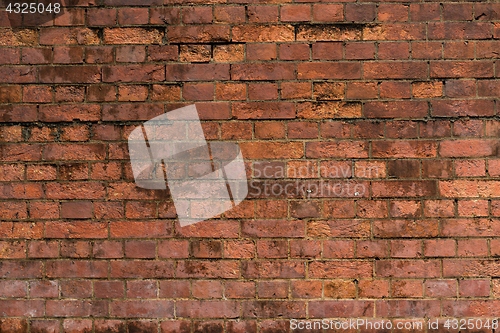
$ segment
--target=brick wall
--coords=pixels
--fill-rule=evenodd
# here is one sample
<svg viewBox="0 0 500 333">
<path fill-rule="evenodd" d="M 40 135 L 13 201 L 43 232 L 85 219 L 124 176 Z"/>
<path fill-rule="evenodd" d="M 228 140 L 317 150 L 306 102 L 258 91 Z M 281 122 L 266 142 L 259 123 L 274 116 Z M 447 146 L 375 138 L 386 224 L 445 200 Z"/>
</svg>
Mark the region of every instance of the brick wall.
<svg viewBox="0 0 500 333">
<path fill-rule="evenodd" d="M 287 332 L 291 319 L 363 318 L 426 322 L 431 318 L 486 318 L 500 316 L 500 199 L 500 122 L 497 115 L 500 90 L 500 3 L 495 1 L 299 0 L 83 0 L 66 2 L 64 15 L 33 24 L 2 12 L 0 35 L 0 332 Z M 181 228 L 168 191 L 144 190 L 135 185 L 128 156 L 127 136 L 136 126 L 162 113 L 196 103 L 207 139 L 237 142 L 241 145 L 251 183 L 249 198 L 237 207 L 212 220 Z"/>
</svg>

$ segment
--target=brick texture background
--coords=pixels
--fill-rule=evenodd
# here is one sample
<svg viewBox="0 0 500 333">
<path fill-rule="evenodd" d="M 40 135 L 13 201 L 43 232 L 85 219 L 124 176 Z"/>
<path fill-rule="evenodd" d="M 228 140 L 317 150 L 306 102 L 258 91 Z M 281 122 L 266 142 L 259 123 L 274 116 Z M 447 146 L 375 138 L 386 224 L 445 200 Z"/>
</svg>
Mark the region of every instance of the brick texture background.
<svg viewBox="0 0 500 333">
<path fill-rule="evenodd" d="M 497 1 L 299 0 L 83 0 L 66 2 L 65 14 L 36 26 L 0 15 L 0 332 L 287 332 L 292 318 L 359 318 L 426 321 L 430 318 L 463 317 L 484 318 L 500 316 L 500 158 L 498 100 L 500 93 L 500 5 Z M 169 191 L 143 190 L 134 185 L 126 140 L 133 127 L 166 112 L 195 102 L 208 140 L 236 141 L 242 148 L 254 190 L 242 204 L 213 220 L 179 228 Z M 311 187 L 332 188 L 337 183 L 352 190 L 337 194 L 303 191 Z M 301 191 L 283 194 L 261 192 L 266 185 L 287 186 Z"/>
</svg>

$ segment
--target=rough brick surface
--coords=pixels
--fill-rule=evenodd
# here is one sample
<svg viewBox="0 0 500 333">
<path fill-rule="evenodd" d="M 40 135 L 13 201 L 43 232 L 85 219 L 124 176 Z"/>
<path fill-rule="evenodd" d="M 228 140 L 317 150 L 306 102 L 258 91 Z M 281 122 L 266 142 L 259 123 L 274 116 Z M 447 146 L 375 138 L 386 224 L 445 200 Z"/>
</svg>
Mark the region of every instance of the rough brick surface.
<svg viewBox="0 0 500 333">
<path fill-rule="evenodd" d="M 498 117 L 500 89 L 500 4 L 494 0 L 405 1 L 391 0 L 211 0 L 82 0 L 63 2 L 64 12 L 53 17 L 38 18 L 0 11 L 0 332 L 288 332 L 291 319 L 368 317 L 377 320 L 389 318 L 395 322 L 427 322 L 431 317 L 499 317 L 500 275 L 500 121 Z M 140 123 L 174 109 L 196 103 L 207 139 L 240 143 L 251 185 L 247 200 L 212 220 L 181 228 L 168 191 L 145 190 L 135 186 L 127 148 L 128 135 Z"/>
</svg>

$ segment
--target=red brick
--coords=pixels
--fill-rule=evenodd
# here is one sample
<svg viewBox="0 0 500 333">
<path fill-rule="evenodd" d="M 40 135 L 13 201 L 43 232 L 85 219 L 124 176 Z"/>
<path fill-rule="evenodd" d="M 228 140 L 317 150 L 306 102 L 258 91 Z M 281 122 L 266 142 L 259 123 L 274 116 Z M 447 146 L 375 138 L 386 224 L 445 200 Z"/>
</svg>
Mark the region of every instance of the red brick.
<svg viewBox="0 0 500 333">
<path fill-rule="evenodd" d="M 274 63 L 270 64 L 251 63 L 247 64 L 235 64 L 231 66 L 231 80 L 286 80 L 295 79 L 294 65 L 290 64 L 278 64 Z"/>
<path fill-rule="evenodd" d="M 429 200 L 425 201 L 424 210 L 424 215 L 428 217 L 447 217 L 454 216 L 454 203 L 449 200 Z"/>
<path fill-rule="evenodd" d="M 126 287 L 127 298 L 156 298 L 158 292 L 157 287 L 156 281 L 149 280 L 145 281 L 127 281 Z"/>
<path fill-rule="evenodd" d="M 3 309 L 4 316 L 9 317 L 43 317 L 43 300 L 28 300 L 18 299 L 14 300 L 4 299 L 0 301 L 0 305 Z M 26 329 L 28 325 L 24 324 L 24 329 Z M 1 328 L 4 329 L 4 327 Z"/>
<path fill-rule="evenodd" d="M 297 79 L 361 79 L 361 68 L 359 63 L 344 63 L 340 62 L 336 63 L 321 63 L 314 62 L 310 63 L 299 63 L 297 66 Z"/>
<path fill-rule="evenodd" d="M 122 298 L 124 294 L 124 283 L 121 281 L 94 281 L 94 292 L 96 298 Z"/>
<path fill-rule="evenodd" d="M 496 263 L 494 260 L 482 259 L 444 259 L 443 262 L 443 277 L 470 277 L 489 276 L 486 272 L 492 269 L 496 269 Z"/>
<path fill-rule="evenodd" d="M 167 38 L 170 43 L 194 43 L 225 42 L 229 41 L 230 29 L 228 25 L 188 25 L 186 26 L 174 26 L 169 29 L 167 33 Z M 161 34 L 158 34 L 157 38 L 161 37 Z M 140 42 L 143 43 L 144 39 Z"/>
<path fill-rule="evenodd" d="M 347 90 L 346 97 L 349 99 L 376 99 L 378 94 L 378 87 L 377 83 L 365 82 L 349 82 L 347 85 Z"/>
<path fill-rule="evenodd" d="M 372 4 L 345 4 L 345 21 L 365 22 L 374 21 L 376 17 L 376 6 Z"/>
<path fill-rule="evenodd" d="M 426 260 L 382 260 L 375 263 L 375 272 L 376 276 L 381 277 L 408 278 L 416 278 L 420 277 L 423 278 L 440 277 L 440 266 L 438 261 Z"/>
<path fill-rule="evenodd" d="M 293 298 L 305 299 L 314 298 L 320 298 L 322 293 L 322 281 L 292 281 L 291 286 L 291 294 Z"/>
<path fill-rule="evenodd" d="M 0 122 L 19 121 L 23 121 L 23 122 L 37 119 L 36 118 L 36 106 L 32 105 L 28 105 L 18 106 L 7 105 L 7 106 L 0 107 Z"/>
<path fill-rule="evenodd" d="M 178 320 L 174 321 L 167 320 L 169 321 L 162 321 L 160 324 L 161 332 L 174 332 L 176 331 L 180 333 L 187 333 L 191 331 L 191 321 L 184 320 L 182 321 Z"/>
<path fill-rule="evenodd" d="M 180 100 L 181 92 L 181 90 L 179 86 L 169 85 L 153 85 L 152 94 L 151 99 L 154 101 L 176 101 Z"/>
<path fill-rule="evenodd" d="M 428 29 L 428 33 L 429 39 L 488 39 L 492 37 L 491 30 L 491 26 L 489 23 L 475 22 L 440 22 L 438 23 L 429 23 Z"/>
<path fill-rule="evenodd" d="M 124 255 L 123 245 L 122 242 L 116 241 L 98 241 L 94 243 L 93 250 L 93 256 L 96 258 L 122 258 Z"/>
<path fill-rule="evenodd" d="M 108 9 L 106 8 L 88 8 L 87 11 L 87 20 L 88 24 L 92 26 L 105 25 L 116 25 L 117 10 L 113 8 Z"/>
<path fill-rule="evenodd" d="M 388 121 L 386 124 L 386 138 L 394 138 L 398 139 L 405 138 L 417 138 L 418 132 L 417 125 L 417 121 L 402 120 L 398 121 L 397 119 L 393 121 Z"/>
<path fill-rule="evenodd" d="M 374 314 L 374 306 L 373 301 L 359 300 L 323 300 L 319 301 L 310 301 L 308 305 L 309 315 L 312 318 L 325 318 L 329 316 L 342 317 L 347 317 L 351 316 L 356 317 L 372 317 Z"/>
<path fill-rule="evenodd" d="M 400 258 L 407 258 L 420 257 L 422 253 L 421 248 L 421 242 L 418 240 L 392 240 L 390 243 L 390 247 L 391 257 Z"/>
<path fill-rule="evenodd" d="M 47 222 L 46 225 L 45 236 L 49 238 L 106 238 L 108 234 L 107 227 L 107 223 L 103 222 L 93 222 L 79 221 L 77 222 Z"/>
<path fill-rule="evenodd" d="M 250 258 L 254 257 L 255 249 L 255 245 L 253 241 L 248 241 L 242 240 L 244 241 L 228 241 L 224 242 L 224 258 Z"/>
<path fill-rule="evenodd" d="M 91 246 L 90 242 L 86 241 L 63 240 L 61 243 L 61 257 L 70 258 L 90 258 L 91 254 Z"/>
<path fill-rule="evenodd" d="M 257 256 L 260 258 L 287 258 L 288 254 L 288 246 L 286 241 L 282 241 L 278 240 L 274 241 L 268 241 L 265 240 L 261 241 L 257 241 L 256 247 L 257 251 Z"/>
<path fill-rule="evenodd" d="M 475 56 L 475 44 L 473 43 L 458 41 L 460 42 L 447 42 L 443 43 L 444 57 L 446 59 L 473 59 Z"/>
<path fill-rule="evenodd" d="M 254 298 L 256 294 L 255 282 L 247 281 L 227 281 L 225 284 L 225 297 L 232 298 Z"/>
<path fill-rule="evenodd" d="M 228 123 L 221 123 L 221 139 L 252 139 L 252 128 L 251 124 L 240 122 L 232 122 Z"/>
<path fill-rule="evenodd" d="M 31 258 L 57 258 L 59 255 L 59 243 L 56 241 L 30 241 L 28 249 L 28 256 Z"/>
<path fill-rule="evenodd" d="M 392 297 L 405 298 L 414 298 L 423 297 L 423 282 L 420 280 L 397 280 L 391 282 Z"/>
<path fill-rule="evenodd" d="M 120 8 L 118 11 L 118 24 L 123 25 L 134 25 L 147 24 L 149 19 L 148 9 L 144 8 Z"/>
<path fill-rule="evenodd" d="M 412 316 L 421 317 L 434 317 L 439 316 L 440 310 L 440 300 L 383 300 L 376 302 L 377 308 L 377 316 L 385 317 L 386 316 L 395 316 L 408 317 Z M 414 309 L 419 309 L 415 311 Z"/>
<path fill-rule="evenodd" d="M 118 221 L 110 223 L 110 236 L 113 238 L 151 238 L 155 237 L 160 238 L 167 238 L 171 237 L 173 232 L 171 223 L 167 221 L 147 221 L 143 222 L 129 221 Z"/>
<path fill-rule="evenodd" d="M 490 280 L 459 280 L 459 297 L 490 297 Z"/>
<path fill-rule="evenodd" d="M 152 82 L 163 81 L 165 77 L 165 67 L 157 65 L 115 65 L 113 66 L 105 66 L 102 71 L 102 82 L 114 83 L 117 82 Z"/>
<path fill-rule="evenodd" d="M 419 220 L 423 222 L 418 224 L 414 224 L 412 220 L 380 220 L 374 222 L 373 229 L 373 233 L 376 237 L 385 238 L 392 238 L 397 236 L 395 235 L 401 235 L 398 237 L 436 237 L 438 234 L 438 220 Z"/>
<path fill-rule="evenodd" d="M 90 298 L 92 295 L 92 285 L 91 281 L 79 281 L 67 280 L 65 281 L 61 281 L 61 296 L 65 298 Z"/>
<path fill-rule="evenodd" d="M 363 241 L 358 241 L 356 245 L 357 253 L 357 257 L 364 258 L 382 258 L 387 257 L 388 251 L 387 241 L 377 240 L 365 240 Z"/>
<path fill-rule="evenodd" d="M 410 4 L 410 13 L 411 21 L 440 21 L 440 4 L 435 4 L 431 3 L 429 4 Z"/>
<path fill-rule="evenodd" d="M 150 10 L 150 23 L 155 24 L 180 24 L 180 8 L 174 7 L 152 7 Z"/>
<path fill-rule="evenodd" d="M 139 241 L 132 240 L 128 241 L 125 241 L 125 258 L 155 258 L 156 254 L 155 255 L 156 249 L 156 243 L 153 241 Z"/>
<path fill-rule="evenodd" d="M 26 219 L 28 214 L 27 206 L 25 202 L 0 202 L 0 212 L 3 218 L 6 219 Z"/>
<path fill-rule="evenodd" d="M 160 291 L 159 296 L 163 298 L 163 297 L 170 298 L 188 298 L 190 295 L 190 282 L 186 280 L 187 281 L 181 280 L 165 280 L 159 281 Z"/>
<path fill-rule="evenodd" d="M 324 278 L 330 274 L 334 274 L 346 278 L 351 278 L 372 277 L 373 264 L 367 261 L 353 261 L 350 260 L 346 261 L 316 261 L 312 262 L 309 266 L 309 273 L 310 277 L 317 278 Z"/>
<path fill-rule="evenodd" d="M 241 6 L 216 6 L 214 13 L 214 22 L 219 23 L 245 23 L 245 7 Z"/>
<path fill-rule="evenodd" d="M 438 42 L 412 42 L 412 57 L 415 59 L 440 59 L 442 56 L 442 43 Z"/>
<path fill-rule="evenodd" d="M 20 55 L 21 53 L 21 49 L 19 48 L 3 48 L 0 52 L 1 57 L 0 64 L 4 65 L 5 64 L 19 64 Z"/>
<path fill-rule="evenodd" d="M 210 46 L 206 45 L 180 45 L 179 60 L 183 62 L 206 62 L 210 61 L 211 57 L 211 50 Z"/>
<path fill-rule="evenodd" d="M 86 47 L 85 50 L 85 62 L 88 63 L 110 63 L 114 61 L 114 50 L 112 47 L 106 46 L 97 46 L 93 47 Z"/>
<path fill-rule="evenodd" d="M 184 23 L 188 24 L 197 23 L 211 23 L 212 21 L 212 8 L 210 7 L 192 7 L 190 8 L 183 8 L 182 12 L 183 22 Z"/>
<path fill-rule="evenodd" d="M 38 278 L 39 279 L 42 277 L 41 264 L 40 262 L 34 261 L 17 262 L 13 261 L 5 261 L 2 266 L 0 270 L 0 276 L 4 278 L 22 278 L 24 279 L 29 278 L 34 279 Z"/>
<path fill-rule="evenodd" d="M 246 100 L 246 85 L 238 83 L 216 83 L 216 99 L 221 100 Z"/>
<path fill-rule="evenodd" d="M 404 4 L 387 4 L 383 3 L 378 5 L 378 17 L 377 15 L 379 21 L 408 21 L 408 5 Z"/>
<path fill-rule="evenodd" d="M 172 318 L 174 314 L 174 304 L 172 301 L 160 300 L 134 301 L 113 301 L 109 304 L 111 317 L 119 317 L 136 318 L 140 317 L 145 318 L 155 318 L 159 317 L 168 318 Z"/>
<path fill-rule="evenodd" d="M 443 19 L 446 21 L 468 21 L 473 19 L 473 12 L 471 3 L 447 3 L 443 5 Z"/>
<path fill-rule="evenodd" d="M 250 23 L 265 23 L 278 22 L 279 16 L 279 6 L 248 6 L 247 13 L 248 19 Z"/>
<path fill-rule="evenodd" d="M 311 21 L 311 5 L 303 5 L 284 5 L 280 7 L 280 14 L 282 22 L 292 22 Z"/>
<path fill-rule="evenodd" d="M 354 258 L 354 251 L 355 245 L 354 241 L 350 240 L 335 240 L 331 241 L 324 241 L 323 246 L 323 258 L 335 258 L 333 259 L 342 258 Z"/>
<path fill-rule="evenodd" d="M 319 59 L 331 60 L 338 59 L 343 59 L 343 50 L 342 43 L 336 42 L 317 42 L 312 45 L 312 56 L 314 60 Z M 346 59 L 350 59 L 348 56 L 346 50 Z"/>
<path fill-rule="evenodd" d="M 169 81 L 187 81 L 210 80 L 225 80 L 229 79 L 229 64 L 166 64 L 166 71 L 167 75 L 166 80 Z M 141 71 L 144 71 L 144 67 L 140 67 Z M 159 80 L 155 78 L 155 82 Z"/>
<path fill-rule="evenodd" d="M 361 297 L 373 298 L 388 297 L 389 295 L 389 281 L 385 280 L 360 280 L 358 284 L 358 292 Z"/>
<path fill-rule="evenodd" d="M 425 31 L 426 31 L 424 23 L 383 23 L 385 24 L 372 25 L 366 26 L 363 30 L 363 39 L 366 40 L 421 40 L 425 39 Z"/>
<path fill-rule="evenodd" d="M 26 281 L 12 280 L 8 280 L 0 282 L 1 290 L 0 295 L 2 295 L 2 297 L 26 297 L 28 294 L 28 284 Z"/>
<path fill-rule="evenodd" d="M 248 88 L 248 96 L 250 100 L 274 100 L 278 98 L 278 85 L 273 83 L 249 83 Z"/>
<path fill-rule="evenodd" d="M 238 316 L 239 310 L 239 302 L 233 301 L 196 300 L 182 300 L 176 302 L 176 314 L 181 317 L 198 317 L 221 318 L 234 318 Z"/>
<path fill-rule="evenodd" d="M 470 160 L 466 161 L 455 161 L 455 170 L 456 176 L 460 177 L 464 177 L 471 176 L 471 177 L 478 176 L 486 176 L 486 166 L 484 160 Z"/>
<path fill-rule="evenodd" d="M 279 49 L 279 56 L 281 60 L 310 60 L 310 48 L 308 44 L 280 44 Z"/>
<path fill-rule="evenodd" d="M 138 320 L 134 321 L 128 321 L 127 324 L 127 329 L 130 331 L 151 331 L 153 332 L 158 330 L 158 325 L 159 323 L 155 320 L 150 320 L 152 321 L 146 320 Z"/>
<path fill-rule="evenodd" d="M 292 261 L 288 262 L 284 261 L 244 261 L 242 264 L 242 277 L 247 278 L 281 278 L 305 278 L 305 266 L 303 262 Z"/>
<path fill-rule="evenodd" d="M 460 257 L 483 257 L 488 255 L 488 245 L 486 239 L 458 239 L 457 242 L 457 255 Z"/>
<path fill-rule="evenodd" d="M 380 84 L 380 98 L 411 98 L 411 86 L 409 82 L 395 82 L 385 81 Z"/>
<path fill-rule="evenodd" d="M 284 281 L 279 281 L 273 280 L 275 281 L 259 281 L 257 286 L 258 292 L 259 297 L 264 298 L 286 298 L 288 295 L 288 284 Z"/>
<path fill-rule="evenodd" d="M 40 83 L 97 83 L 101 82 L 101 68 L 96 66 L 89 66 L 81 67 L 79 71 L 77 72 L 70 70 L 71 67 L 63 66 L 41 66 L 39 70 Z"/>
<path fill-rule="evenodd" d="M 44 332 L 44 331 L 52 333 L 59 333 L 60 323 L 59 321 L 55 320 L 32 320 L 30 323 L 30 328 L 32 332 Z"/>
<path fill-rule="evenodd" d="M 137 63 L 144 62 L 146 58 L 146 51 L 144 46 L 129 45 L 125 46 L 118 46 L 116 49 L 116 62 Z"/>
<path fill-rule="evenodd" d="M 172 61 L 177 60 L 179 51 L 177 45 L 151 45 L 147 47 L 148 61 Z"/>
<path fill-rule="evenodd" d="M 53 63 L 74 64 L 83 63 L 83 47 L 54 47 L 53 56 Z"/>
<path fill-rule="evenodd" d="M 427 64 L 421 62 L 413 61 L 401 62 L 397 61 L 392 63 L 382 62 L 366 62 L 363 67 L 364 71 L 364 78 L 367 79 L 423 79 L 427 78 Z"/>
<path fill-rule="evenodd" d="M 487 61 L 467 61 L 469 62 L 461 61 L 430 61 L 430 78 L 484 78 L 493 77 L 493 62 Z"/>
<path fill-rule="evenodd" d="M 425 283 L 425 297 L 455 297 L 457 292 L 457 284 L 456 280 L 426 280 Z"/>
<path fill-rule="evenodd" d="M 346 220 L 342 220 L 338 220 L 320 221 L 312 222 L 308 224 L 308 228 L 307 235 L 315 237 L 354 237 L 355 234 L 358 237 L 367 237 L 370 232 L 370 225 L 368 221 L 364 220 L 349 220 L 349 224 Z"/>
<path fill-rule="evenodd" d="M 373 156 L 380 157 L 396 157 L 400 158 L 403 157 L 437 157 L 437 146 L 436 142 L 430 141 L 422 141 L 418 142 L 414 141 L 378 141 L 374 142 L 373 149 Z"/>
<path fill-rule="evenodd" d="M 125 42 L 129 44 L 141 44 L 145 42 L 153 44 L 159 42 L 163 36 L 163 32 L 159 30 L 155 29 L 133 28 L 104 28 L 103 35 L 103 39 L 106 44 L 122 44 Z"/>
<path fill-rule="evenodd" d="M 193 281 L 192 286 L 192 293 L 193 297 L 198 298 L 207 299 L 222 298 L 223 294 L 223 286 L 221 281 L 213 280 L 203 280 L 199 281 Z"/>
<path fill-rule="evenodd" d="M 43 190 L 39 183 L 15 184 L 17 183 L 11 184 L 6 183 L 4 184 L 0 184 L 0 191 L 1 189 L 0 199 L 41 199 L 43 194 Z"/>
<path fill-rule="evenodd" d="M 194 101 L 201 100 L 213 100 L 214 96 L 214 85 L 211 83 L 202 83 L 192 84 L 186 83 L 183 88 L 183 96 L 185 100 L 190 100 Z"/>
<path fill-rule="evenodd" d="M 345 46 L 345 55 L 346 59 L 374 59 L 376 51 L 375 43 L 369 42 L 363 42 L 355 43 L 347 42 Z M 314 50 L 314 45 L 313 48 Z"/>
<path fill-rule="evenodd" d="M 52 50 L 49 48 L 24 48 L 22 52 L 21 60 L 23 64 L 47 64 L 51 62 L 52 54 Z"/>
<path fill-rule="evenodd" d="M 135 278 L 139 277 L 144 278 L 170 278 L 174 276 L 173 262 L 161 261 L 128 260 L 121 260 L 119 261 L 112 261 L 110 267 L 110 276 L 113 278 Z"/>
</svg>

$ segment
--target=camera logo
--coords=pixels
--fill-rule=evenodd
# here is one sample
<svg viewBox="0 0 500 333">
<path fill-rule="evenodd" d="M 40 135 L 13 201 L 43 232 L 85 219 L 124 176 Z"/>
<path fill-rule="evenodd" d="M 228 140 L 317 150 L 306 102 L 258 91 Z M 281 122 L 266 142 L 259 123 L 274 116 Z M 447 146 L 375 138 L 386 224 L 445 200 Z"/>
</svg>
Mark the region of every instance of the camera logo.
<svg viewBox="0 0 500 333">
<path fill-rule="evenodd" d="M 246 198 L 248 189 L 245 167 L 241 151 L 238 144 L 226 142 L 215 142 L 207 143 L 195 105 L 190 105 L 154 118 L 135 128 L 131 133 L 128 140 L 130 158 L 136 185 L 142 188 L 149 189 L 166 190 L 168 185 L 181 226 L 189 225 L 215 217 L 234 207 Z"/>
</svg>

